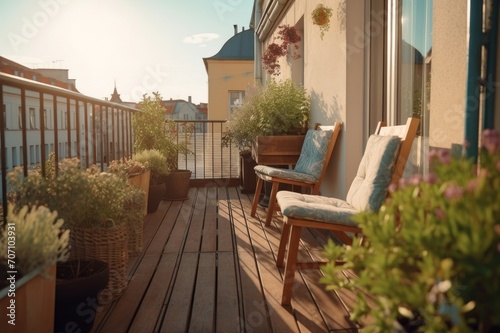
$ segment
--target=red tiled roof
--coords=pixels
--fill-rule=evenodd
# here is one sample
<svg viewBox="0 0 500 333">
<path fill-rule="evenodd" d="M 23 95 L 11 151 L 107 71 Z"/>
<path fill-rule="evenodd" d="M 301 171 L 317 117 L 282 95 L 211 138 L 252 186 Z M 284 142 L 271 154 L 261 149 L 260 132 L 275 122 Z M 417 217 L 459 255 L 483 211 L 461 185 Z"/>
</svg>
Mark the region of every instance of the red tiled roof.
<svg viewBox="0 0 500 333">
<path fill-rule="evenodd" d="M 2 72 L 13 75 L 19 75 L 22 73 L 23 77 L 30 80 L 33 80 L 33 76 L 36 76 L 36 81 L 66 89 L 76 92 L 79 92 L 76 87 L 73 83 L 65 82 L 61 81 L 57 79 L 45 76 L 40 73 L 35 69 L 31 69 L 27 67 L 6 58 L 0 56 L 0 72 Z"/>
</svg>

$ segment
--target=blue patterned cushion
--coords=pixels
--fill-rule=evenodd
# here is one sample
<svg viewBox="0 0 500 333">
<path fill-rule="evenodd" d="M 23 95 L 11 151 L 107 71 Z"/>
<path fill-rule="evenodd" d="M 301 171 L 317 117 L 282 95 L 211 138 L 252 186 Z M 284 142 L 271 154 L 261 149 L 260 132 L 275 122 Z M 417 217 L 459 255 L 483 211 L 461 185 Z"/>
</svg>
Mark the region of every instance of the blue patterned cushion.
<svg viewBox="0 0 500 333">
<path fill-rule="evenodd" d="M 259 177 L 266 181 L 271 181 L 273 177 L 284 179 L 299 181 L 301 182 L 314 184 L 317 180 L 316 178 L 310 175 L 294 171 L 294 170 L 273 167 L 261 165 L 256 165 L 254 169 L 258 177 Z"/>
<path fill-rule="evenodd" d="M 295 166 L 294 171 L 310 175 L 316 178 L 316 180 L 320 177 L 323 166 L 326 161 L 325 160 L 331 138 L 333 134 L 333 130 L 309 130 L 306 135 L 302 148 L 300 156 Z"/>
<path fill-rule="evenodd" d="M 277 194 L 277 200 L 283 215 L 289 217 L 293 218 L 311 220 L 328 223 L 338 223 L 348 225 L 357 225 L 349 219 L 359 212 L 344 200 L 322 196 L 302 194 L 289 191 L 279 191 Z"/>
<path fill-rule="evenodd" d="M 400 145 L 401 139 L 396 136 L 387 136 L 371 135 L 369 139 L 362 159 L 358 168 L 357 174 L 347 194 L 346 201 L 353 207 L 358 210 L 370 210 L 377 211 L 380 207 L 385 199 L 387 189 L 390 183 L 394 166 Z"/>
</svg>

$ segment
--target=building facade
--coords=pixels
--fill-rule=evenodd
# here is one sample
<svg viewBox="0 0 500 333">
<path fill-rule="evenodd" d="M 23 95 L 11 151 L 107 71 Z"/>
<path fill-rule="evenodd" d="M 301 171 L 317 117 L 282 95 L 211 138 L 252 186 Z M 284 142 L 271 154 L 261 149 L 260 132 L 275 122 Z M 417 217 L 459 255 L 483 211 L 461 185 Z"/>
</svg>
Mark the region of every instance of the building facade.
<svg viewBox="0 0 500 333">
<path fill-rule="evenodd" d="M 208 106 L 209 104 L 208 117 L 209 120 L 221 120 L 228 119 L 233 109 L 239 105 L 244 97 L 247 87 L 254 85 L 254 29 L 249 29 L 238 32 L 236 26 L 234 36 L 230 38 L 214 56 L 203 59 L 208 77 Z"/>
<path fill-rule="evenodd" d="M 354 177 L 368 137 L 374 131 L 378 121 L 385 121 L 390 125 L 404 123 L 408 117 L 418 117 L 421 121 L 419 135 L 414 143 L 406 174 L 428 173 L 428 153 L 435 148 L 445 148 L 458 155 L 467 150 L 463 143 L 467 140 L 477 147 L 477 127 L 500 127 L 498 106 L 489 121 L 476 127 L 476 134 L 467 135 L 468 128 L 478 119 L 481 111 L 469 112 L 469 107 L 486 97 L 498 94 L 493 88 L 498 76 L 492 67 L 484 70 L 493 89 L 485 93 L 483 88 L 471 89 L 470 84 L 479 80 L 476 76 L 469 80 L 471 67 L 483 65 L 472 62 L 470 39 L 470 26 L 483 24 L 471 20 L 471 8 L 478 5 L 485 18 L 485 33 L 499 24 L 488 21 L 492 10 L 491 1 L 487 1 L 483 14 L 482 1 L 452 0 L 373 0 L 369 1 L 325 0 L 298 1 L 288 0 L 255 0 L 252 21 L 256 32 L 255 61 L 255 79 L 263 83 L 274 77 L 262 69 L 262 56 L 269 45 L 277 40 L 280 26 L 287 25 L 296 28 L 302 38 L 296 46 L 300 57 L 283 56 L 279 59 L 280 73 L 275 79 L 291 79 L 297 84 L 302 84 L 311 95 L 311 124 L 317 123 L 328 124 L 340 119 L 344 126 L 321 189 L 322 194 L 344 197 Z M 320 3 L 332 10 L 328 29 L 322 37 L 320 27 L 313 22 L 312 13 Z M 492 49 L 490 55 L 497 60 Z"/>
</svg>

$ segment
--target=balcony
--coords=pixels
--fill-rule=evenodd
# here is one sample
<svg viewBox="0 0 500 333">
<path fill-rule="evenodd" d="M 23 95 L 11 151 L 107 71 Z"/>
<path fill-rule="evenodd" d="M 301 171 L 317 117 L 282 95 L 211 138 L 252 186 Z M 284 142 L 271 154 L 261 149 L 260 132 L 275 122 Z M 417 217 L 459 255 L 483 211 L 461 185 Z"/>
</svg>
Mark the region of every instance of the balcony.
<svg viewBox="0 0 500 333">
<path fill-rule="evenodd" d="M 63 89 L 0 72 L 0 105 L 3 105 L 3 115 L 0 119 L 0 153 L 2 197 L 2 205 L 6 207 L 8 186 L 5 180 L 6 174 L 16 166 L 23 166 L 25 176 L 30 169 L 39 165 L 43 167 L 51 152 L 55 153 L 56 161 L 64 158 L 79 157 L 83 169 L 95 163 L 103 171 L 111 160 L 119 160 L 131 156 L 133 152 L 132 114 L 139 111 L 129 106 L 96 99 Z M 225 120 L 179 121 L 178 125 L 189 123 L 194 130 L 188 144 L 191 153 L 178 156 L 179 168 L 192 170 L 191 186 L 201 186 L 208 183 L 231 185 L 239 183 L 239 153 L 234 147 L 222 147 L 221 136 Z M 177 140 L 184 140 L 182 131 L 177 131 L 178 135 Z"/>
<path fill-rule="evenodd" d="M 123 295 L 112 303 L 99 305 L 93 332 L 212 331 L 272 332 L 276 331 L 357 332 L 357 325 L 349 320 L 348 307 L 354 300 L 353 295 L 328 292 L 317 282 L 322 273 L 316 269 L 302 272 L 296 286 L 295 298 L 291 307 L 281 307 L 280 302 L 283 271 L 274 265 L 281 227 L 280 218 L 274 219 L 271 229 L 263 226 L 264 211 L 259 211 L 256 218 L 250 218 L 251 194 L 242 194 L 239 188 L 240 158 L 236 148 L 221 146 L 221 136 L 225 121 L 216 121 L 181 121 L 193 123 L 194 133 L 190 136 L 189 147 L 192 153 L 178 156 L 179 168 L 192 170 L 189 199 L 184 201 L 163 201 L 156 212 L 145 217 L 144 250 L 138 255 L 130 257 L 128 269 L 128 286 Z M 14 167 L 22 166 L 26 176 L 29 169 L 44 164 L 51 152 L 56 153 L 56 160 L 78 156 L 83 168 L 95 163 L 104 171 L 109 161 L 130 156 L 133 151 L 133 136 L 131 128 L 131 115 L 139 110 L 122 105 L 95 99 L 47 85 L 0 73 L 0 104 L 4 105 L 3 117 L 0 117 L 0 135 L 2 187 L 2 205 L 6 206 L 8 189 L 5 175 Z M 301 251 L 302 258 L 314 258 L 320 255 L 327 238 L 332 236 L 321 232 L 307 231 Z M 183 140 L 182 131 L 177 140 Z"/>
<path fill-rule="evenodd" d="M 237 187 L 199 187 L 190 189 L 188 201 L 163 201 L 156 212 L 145 217 L 144 249 L 140 254 L 130 258 L 128 270 L 128 288 L 116 302 L 99 306 L 93 332 L 300 332 L 357 332 L 357 325 L 349 320 L 349 309 L 355 300 L 354 296 L 346 292 L 339 293 L 327 292 L 318 280 L 322 273 L 319 269 L 304 270 L 297 276 L 292 304 L 289 308 L 281 306 L 282 269 L 278 269 L 275 264 L 282 222 L 280 218 L 273 219 L 272 227 L 265 228 L 265 212 L 259 209 L 255 218 L 250 217 L 252 195 L 241 194 Z M 319 257 L 328 235 L 317 231 L 304 230 L 300 255 L 302 259 Z"/>
</svg>

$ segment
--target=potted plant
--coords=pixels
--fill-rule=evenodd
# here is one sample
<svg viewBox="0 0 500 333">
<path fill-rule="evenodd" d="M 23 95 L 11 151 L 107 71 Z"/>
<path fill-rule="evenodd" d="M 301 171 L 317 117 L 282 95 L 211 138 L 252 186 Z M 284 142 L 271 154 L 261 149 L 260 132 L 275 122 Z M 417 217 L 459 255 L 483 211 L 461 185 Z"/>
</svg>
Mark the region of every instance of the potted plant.
<svg viewBox="0 0 500 333">
<path fill-rule="evenodd" d="M 313 23 L 314 24 L 319 26 L 321 34 L 320 33 L 321 39 L 323 39 L 325 32 L 329 31 L 330 25 L 330 19 L 332 15 L 332 9 L 323 5 L 322 3 L 321 3 L 316 6 L 316 8 L 312 11 L 311 15 Z"/>
<path fill-rule="evenodd" d="M 46 164 L 46 174 L 42 175 L 40 168 L 29 172 L 28 176 L 24 178 L 22 168 L 17 168 L 8 175 L 9 182 L 11 186 L 10 196 L 17 208 L 24 206 L 43 205 L 58 212 L 58 216 L 64 219 L 65 227 L 71 230 L 70 242 L 72 259 L 96 259 L 104 261 L 109 265 L 110 275 L 107 291 L 101 298 L 103 302 L 120 296 L 127 286 L 128 248 L 128 242 L 125 205 L 131 199 L 138 189 L 128 184 L 126 180 L 116 174 L 100 172 L 95 165 L 83 171 L 81 164 L 77 158 L 65 159 L 59 162 L 57 169 L 53 153 Z"/>
<path fill-rule="evenodd" d="M 266 87 L 258 85 L 248 89 L 241 105 L 233 113 L 228 121 L 227 130 L 224 134 L 224 143 L 234 142 L 240 151 L 252 150 L 257 163 L 264 164 L 270 163 L 275 164 L 294 164 L 299 157 L 305 133 L 307 129 L 310 112 L 310 99 L 305 89 L 297 86 L 290 80 L 279 81 L 271 80 Z"/>
<path fill-rule="evenodd" d="M 42 206 L 29 208 L 28 206 L 23 206 L 16 210 L 14 204 L 8 204 L 7 223 L 0 233 L 0 258 L 2 269 L 0 269 L 1 283 L 6 283 L 0 291 L 0 305 L 2 309 L 6 310 L 4 318 L 0 321 L 0 331 L 5 332 L 17 331 L 28 332 L 43 331 L 52 333 L 54 326 L 55 282 L 55 265 L 57 261 L 65 261 L 68 257 L 69 230 L 63 230 L 63 220 L 57 218 L 57 212 L 52 212 L 47 208 Z"/>
<path fill-rule="evenodd" d="M 300 55 L 297 51 L 299 47 L 297 44 L 301 41 L 301 37 L 296 27 L 288 25 L 280 25 L 278 28 L 277 36 L 274 41 L 269 44 L 262 55 L 262 59 L 263 67 L 268 74 L 276 76 L 280 74 L 280 69 L 279 58 L 288 55 L 293 59 L 299 59 Z"/>
<path fill-rule="evenodd" d="M 184 188 L 188 188 L 191 171 L 187 170 L 183 171 L 178 170 L 177 158 L 179 154 L 185 154 L 189 152 L 188 146 L 191 130 L 191 126 L 181 125 L 184 136 L 184 140 L 179 138 L 179 128 L 173 120 L 166 118 L 166 109 L 162 106 L 160 93 L 155 92 L 152 97 L 145 95 L 143 99 L 139 104 L 139 111 L 133 117 L 132 122 L 134 134 L 134 144 L 135 152 L 139 153 L 144 150 L 148 150 L 155 149 L 159 151 L 166 157 L 167 163 L 167 172 L 164 173 L 165 176 L 171 173 L 176 174 L 169 178 L 163 178 L 165 182 L 169 181 L 169 195 L 179 197 L 184 199 L 188 196 L 178 192 Z M 173 179 L 177 175 L 182 178 L 184 187 L 180 190 L 171 187 L 176 184 Z"/>
<path fill-rule="evenodd" d="M 231 115 L 228 121 L 226 131 L 223 135 L 223 144 L 227 146 L 231 143 L 235 144 L 240 151 L 241 159 L 241 188 L 243 192 L 254 191 L 256 182 L 255 175 L 253 168 L 256 164 L 288 165 L 295 163 L 300 155 L 305 133 L 307 129 L 310 112 L 310 98 L 306 91 L 303 87 L 297 86 L 290 80 L 279 81 L 271 80 L 267 86 L 258 85 L 248 88 L 242 103 Z"/>
<path fill-rule="evenodd" d="M 77 331 L 83 333 L 91 331 L 95 320 L 100 293 L 106 288 L 109 280 L 109 269 L 107 264 L 101 260 L 91 259 L 83 259 L 79 260 L 69 260 L 65 262 L 57 263 L 56 286 L 54 326 L 54 332 L 58 332 Z"/>
<path fill-rule="evenodd" d="M 131 185 L 139 190 L 132 192 L 129 199 L 125 204 L 125 212 L 124 217 L 128 232 L 128 249 L 130 254 L 136 254 L 143 250 L 143 234 L 144 220 L 143 216 L 147 214 L 147 203 L 149 191 L 150 172 L 143 163 L 132 159 L 110 161 L 107 171 L 118 175 L 122 177 Z"/>
<path fill-rule="evenodd" d="M 162 176 L 168 174 L 169 170 L 167 159 L 163 153 L 156 149 L 148 149 L 137 152 L 133 157 L 133 159 L 145 165 L 150 172 L 150 182 L 147 206 L 147 212 L 151 213 L 156 211 L 165 193 L 165 183 Z"/>
<path fill-rule="evenodd" d="M 415 176 L 403 182 L 397 190 L 393 188 L 390 196 L 378 213 L 368 212 L 359 215 L 356 219 L 362 227 L 367 240 L 362 243 L 354 241 L 352 247 L 339 247 L 330 243 L 326 248 L 330 263 L 324 267 L 325 275 L 323 281 L 329 289 L 347 288 L 358 296 L 354 312 L 355 320 L 367 315 L 374 319 L 368 324 L 367 331 L 388 332 L 395 330 L 435 332 L 500 332 L 500 285 L 497 280 L 500 275 L 500 226 L 498 221 L 500 207 L 500 132 L 485 130 L 481 141 L 483 146 L 478 166 L 465 159 L 451 159 L 448 150 L 431 153 L 432 173 L 425 177 Z M 357 278 L 349 279 L 339 271 L 350 268 L 358 274 Z M 336 266 L 333 261 L 340 258 L 346 263 L 342 266 Z M 369 305 L 366 293 L 373 296 Z"/>
</svg>

